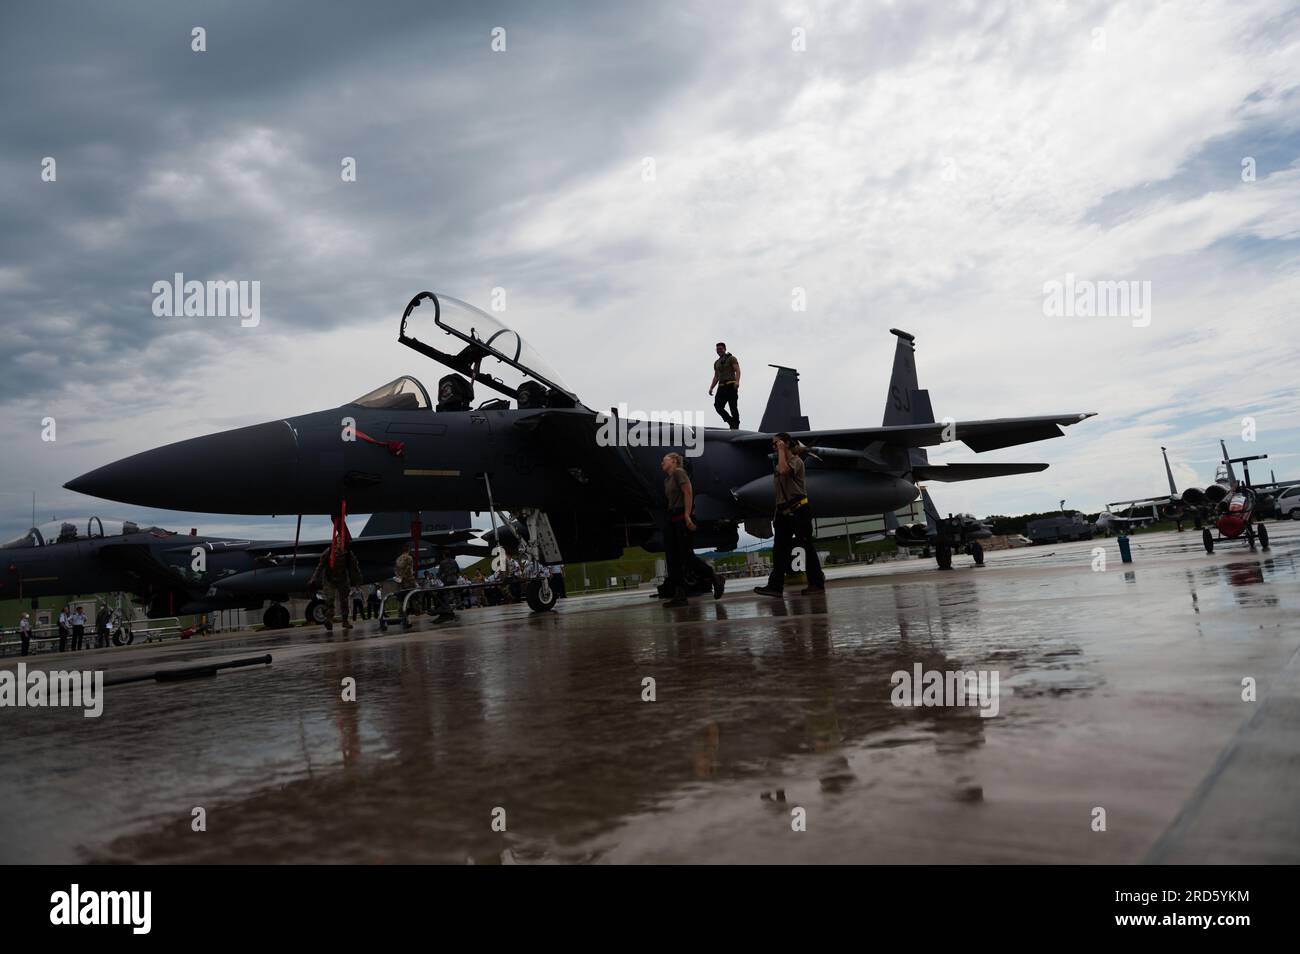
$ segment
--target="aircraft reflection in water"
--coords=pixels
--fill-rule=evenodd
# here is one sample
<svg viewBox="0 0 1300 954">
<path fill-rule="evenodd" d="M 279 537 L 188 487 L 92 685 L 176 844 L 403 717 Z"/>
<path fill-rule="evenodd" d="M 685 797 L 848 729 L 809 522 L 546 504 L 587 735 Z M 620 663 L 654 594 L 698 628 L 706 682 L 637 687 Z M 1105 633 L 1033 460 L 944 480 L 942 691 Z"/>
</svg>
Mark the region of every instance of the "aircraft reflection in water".
<svg viewBox="0 0 1300 954">
<path fill-rule="evenodd" d="M 785 815 L 775 832 L 788 831 L 789 804 L 760 799 L 760 794 L 801 779 L 870 813 L 883 786 L 891 805 L 914 798 L 976 801 L 985 782 L 974 757 L 991 729 L 975 708 L 914 709 L 894 706 L 889 695 L 891 674 L 920 662 L 928 669 L 967 669 L 987 659 L 976 602 L 949 603 L 934 593 L 889 587 L 845 590 L 847 630 L 826 613 L 823 601 L 707 603 L 691 607 L 692 623 L 672 628 L 651 625 L 657 610 L 636 604 L 615 620 L 617 639 L 566 638 L 534 617 L 516 622 L 528 633 L 529 664 L 519 665 L 517 644 L 496 627 L 481 640 L 407 641 L 376 655 L 344 642 L 315 660 L 317 679 L 270 705 L 249 682 L 231 688 L 233 717 L 243 726 L 256 699 L 260 762 L 276 766 L 275 784 L 251 778 L 222 792 L 228 827 L 219 839 L 183 839 L 165 812 L 107 843 L 91 843 L 86 860 L 156 862 L 495 862 L 508 849 L 520 860 L 589 861 L 651 856 L 661 848 L 695 844 L 693 825 L 717 822 L 701 779 L 734 785 L 752 811 Z M 148 765 L 164 765 L 194 744 L 178 720 L 152 734 L 144 756 L 130 734 L 117 733 L 94 750 L 96 764 L 111 764 L 129 751 Z M 639 685 L 649 657 L 674 695 L 672 718 L 647 718 L 645 705 L 610 705 L 610 685 Z M 509 805 L 527 805 L 527 824 L 510 824 L 506 834 L 466 821 L 467 813 L 502 804 L 503 772 L 509 780 Z M 369 679 L 391 683 L 390 691 L 360 694 L 354 704 L 313 688 L 319 683 L 334 685 L 368 665 Z M 1023 635 L 998 657 L 1001 666 L 1039 659 L 1040 636 Z M 609 634 L 609 616 L 583 613 L 566 616 L 566 633 Z M 150 701 L 141 694 L 118 705 L 144 708 Z M 563 719 L 537 718 L 538 707 L 567 714 Z M 728 613 L 727 627 L 707 626 L 716 613 Z M 194 784 L 167 774 L 167 785 Z"/>
<path fill-rule="evenodd" d="M 405 376 L 339 407 L 175 443 L 109 464 L 68 482 L 66 488 L 102 498 L 165 509 L 244 514 L 270 514 L 417 511 L 424 507 L 512 513 L 527 529 L 525 550 L 541 564 L 615 559 L 630 545 L 661 551 L 665 504 L 659 460 L 666 451 L 686 449 L 680 426 L 657 421 L 648 428 L 653 447 L 603 446 L 596 438 L 604 417 L 583 404 L 513 331 L 482 311 L 455 299 L 424 291 L 411 300 L 402 316 L 398 341 L 452 369 L 438 384 L 436 405 L 416 378 Z M 927 391 L 918 388 L 912 335 L 896 330 L 897 343 L 883 426 L 790 432 L 819 455 L 808 464 L 807 483 L 813 516 L 826 517 L 892 512 L 915 500 L 918 480 L 963 480 L 1042 471 L 1047 464 L 977 463 L 929 464 L 924 448 L 958 440 L 977 453 L 1062 436 L 1062 428 L 1092 416 L 1086 413 L 935 423 Z M 742 523 L 754 536 L 769 536 L 772 499 L 771 433 L 706 428 L 699 457 L 687 458 L 696 494 L 696 547 L 734 549 Z M 408 323 L 421 305 L 445 343 L 445 353 L 408 332 Z M 543 580 L 528 593 L 533 609 L 550 609 L 556 597 Z M 474 405 L 476 385 L 499 395 Z"/>
<path fill-rule="evenodd" d="M 0 547 L 4 565 L 0 580 L 0 600 L 109 592 L 131 593 L 145 608 L 150 619 L 236 608 L 259 609 L 269 600 L 263 624 L 276 629 L 289 626 L 290 613 L 283 603 L 296 593 L 312 596 L 306 616 L 319 622 L 312 612 L 320 602 L 306 590 L 319 558 L 330 542 L 262 541 L 180 534 L 158 528 L 92 517 L 82 521 L 54 521 Z M 392 578 L 394 561 L 410 542 L 410 533 L 390 533 L 394 515 L 376 513 L 352 544 L 366 584 Z M 475 533 L 466 529 L 424 529 L 425 544 L 456 552 L 477 552 L 468 541 Z M 435 516 L 461 525 L 468 524 L 468 513 Z"/>
</svg>

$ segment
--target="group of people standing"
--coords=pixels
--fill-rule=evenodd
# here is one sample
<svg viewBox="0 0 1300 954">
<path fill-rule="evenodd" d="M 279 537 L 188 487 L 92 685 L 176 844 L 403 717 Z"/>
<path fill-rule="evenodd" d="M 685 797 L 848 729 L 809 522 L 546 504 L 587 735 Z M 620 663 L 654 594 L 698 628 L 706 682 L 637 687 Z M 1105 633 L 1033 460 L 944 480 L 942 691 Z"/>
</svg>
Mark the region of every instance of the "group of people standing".
<svg viewBox="0 0 1300 954">
<path fill-rule="evenodd" d="M 382 598 L 380 586 L 377 582 L 368 586 L 353 586 L 351 590 L 352 611 L 351 618 L 353 622 L 359 619 L 367 620 L 380 617 L 382 610 Z"/>
<path fill-rule="evenodd" d="M 772 437 L 774 457 L 773 490 L 773 568 L 766 585 L 754 588 L 759 595 L 783 598 L 786 573 L 804 571 L 809 584 L 800 592 L 805 595 L 824 592 L 825 578 L 816 550 L 806 482 L 804 456 L 809 449 L 783 431 Z M 673 597 L 664 604 L 669 607 L 687 605 L 688 578 L 710 584 L 716 600 L 724 591 L 724 579 L 694 553 L 692 535 L 696 528 L 693 517 L 694 493 L 683 455 L 672 451 L 662 458 L 667 514 L 664 533 L 668 588 Z M 732 430 L 740 428 L 737 404 L 740 373 L 739 361 L 728 351 L 725 342 L 717 342 L 710 396 L 716 391 L 715 409 Z M 802 566 L 793 566 L 795 551 L 802 551 Z"/>
<path fill-rule="evenodd" d="M 84 648 L 87 618 L 81 605 L 66 604 L 58 615 L 58 652 L 69 650 L 78 651 Z M 106 606 L 102 606 L 95 617 L 95 648 L 105 648 L 111 645 L 113 624 L 113 612 Z M 33 624 L 29 613 L 24 612 L 18 625 L 22 656 L 29 656 L 33 630 Z"/>
</svg>

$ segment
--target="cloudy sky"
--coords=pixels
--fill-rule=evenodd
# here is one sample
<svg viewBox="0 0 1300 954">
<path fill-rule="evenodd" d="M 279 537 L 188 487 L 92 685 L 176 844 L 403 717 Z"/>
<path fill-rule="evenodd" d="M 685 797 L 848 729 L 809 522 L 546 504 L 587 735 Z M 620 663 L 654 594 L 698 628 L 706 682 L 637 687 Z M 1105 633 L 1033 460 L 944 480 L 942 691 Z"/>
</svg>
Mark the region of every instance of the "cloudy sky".
<svg viewBox="0 0 1300 954">
<path fill-rule="evenodd" d="M 106 462 L 177 439 L 340 404 L 405 371 L 434 382 L 439 370 L 395 342 L 401 307 L 425 287 L 488 307 L 494 287 L 506 290 L 504 318 L 529 339 L 589 406 L 707 410 L 713 342 L 724 338 L 743 363 L 742 421 L 757 424 L 776 362 L 801 369 L 804 408 L 816 428 L 879 424 L 892 356 L 891 326 L 917 335 L 918 367 L 937 414 L 961 419 L 1096 410 L 1062 439 L 976 457 L 959 445 L 943 459 L 1049 461 L 1046 474 L 937 486 L 941 509 L 1014 514 L 1068 504 L 1085 509 L 1166 487 L 1158 447 L 1167 444 L 1180 486 L 1212 480 L 1219 437 L 1237 454 L 1268 453 L 1279 478 L 1300 477 L 1300 270 L 1300 17 L 1293 3 L 763 3 L 577 4 L 12 2 L 0 5 L 0 323 L 4 330 L 0 391 L 0 533 L 13 537 L 37 519 L 94 512 L 204 530 L 292 535 L 292 521 L 136 511 L 63 491 L 62 482 Z M 174 275 L 261 282 L 261 320 L 154 317 L 152 285 Z M 1149 283 L 1150 316 L 1045 315 L 1045 284 L 1073 280 Z M 1257 442 L 1242 442 L 1243 417 L 1255 420 Z M 356 182 L 341 176 L 343 157 L 356 159 Z M 56 441 L 41 440 L 45 417 L 56 419 Z M 205 28 L 206 51 L 193 50 L 193 28 Z"/>
</svg>

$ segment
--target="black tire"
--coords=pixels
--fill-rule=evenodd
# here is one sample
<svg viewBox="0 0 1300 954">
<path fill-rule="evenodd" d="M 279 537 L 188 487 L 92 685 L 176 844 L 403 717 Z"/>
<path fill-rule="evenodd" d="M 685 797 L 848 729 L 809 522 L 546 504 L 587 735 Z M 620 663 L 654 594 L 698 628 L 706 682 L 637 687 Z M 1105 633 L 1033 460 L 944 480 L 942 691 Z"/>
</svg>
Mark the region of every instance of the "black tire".
<svg viewBox="0 0 1300 954">
<path fill-rule="evenodd" d="M 264 612 L 264 625 L 266 629 L 272 630 L 285 629 L 289 628 L 291 620 L 289 610 L 281 604 L 273 604 Z"/>
<path fill-rule="evenodd" d="M 971 544 L 971 554 L 974 560 L 976 566 L 984 566 L 984 551 L 982 546 L 977 540 Z"/>
<path fill-rule="evenodd" d="M 131 645 L 134 639 L 134 635 L 129 626 L 120 626 L 111 639 L 114 645 L 119 646 Z"/>
<path fill-rule="evenodd" d="M 326 620 L 326 604 L 321 600 L 313 597 L 308 603 L 304 613 L 307 623 L 312 624 L 323 625 Z"/>
<path fill-rule="evenodd" d="M 1203 544 L 1207 554 L 1213 554 L 1214 550 L 1214 540 L 1210 528 L 1203 528 L 1202 535 Z"/>
<path fill-rule="evenodd" d="M 939 570 L 950 570 L 952 566 L 952 553 L 951 548 L 946 541 L 940 541 L 935 548 L 935 555 Z"/>
<path fill-rule="evenodd" d="M 1260 522 L 1257 527 L 1257 531 L 1261 547 L 1265 549 L 1269 549 L 1269 538 L 1267 530 L 1264 524 Z"/>
<path fill-rule="evenodd" d="M 557 602 L 558 595 L 554 587 L 549 585 L 549 581 L 541 580 L 529 580 L 526 586 L 525 597 L 530 608 L 535 612 L 545 612 L 551 610 Z"/>
</svg>

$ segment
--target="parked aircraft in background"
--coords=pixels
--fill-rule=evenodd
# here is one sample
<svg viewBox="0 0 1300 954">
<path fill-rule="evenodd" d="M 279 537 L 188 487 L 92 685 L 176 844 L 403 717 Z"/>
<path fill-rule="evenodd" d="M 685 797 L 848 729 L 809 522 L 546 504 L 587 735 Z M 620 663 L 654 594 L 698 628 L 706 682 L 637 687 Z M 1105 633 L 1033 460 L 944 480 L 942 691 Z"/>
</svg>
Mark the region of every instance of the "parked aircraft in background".
<svg viewBox="0 0 1300 954">
<path fill-rule="evenodd" d="M 283 604 L 294 594 L 309 596 L 307 619 L 320 622 L 321 603 L 306 585 L 329 542 L 266 541 L 181 534 L 159 528 L 91 517 L 77 520 L 58 520 L 29 530 L 24 536 L 0 546 L 0 599 L 27 599 L 47 596 L 118 592 L 131 593 L 150 618 L 203 613 L 232 608 L 260 609 L 268 602 L 262 621 L 269 629 L 288 627 L 291 615 Z M 397 556 L 411 544 L 410 532 L 387 533 L 389 527 L 411 522 L 402 515 L 375 514 L 351 545 L 367 583 L 390 579 Z M 472 529 L 423 529 L 422 545 L 431 558 L 435 547 L 457 553 L 487 553 L 485 548 L 472 545 Z M 430 527 L 448 521 L 468 527 L 468 515 L 429 515 Z"/>
</svg>

